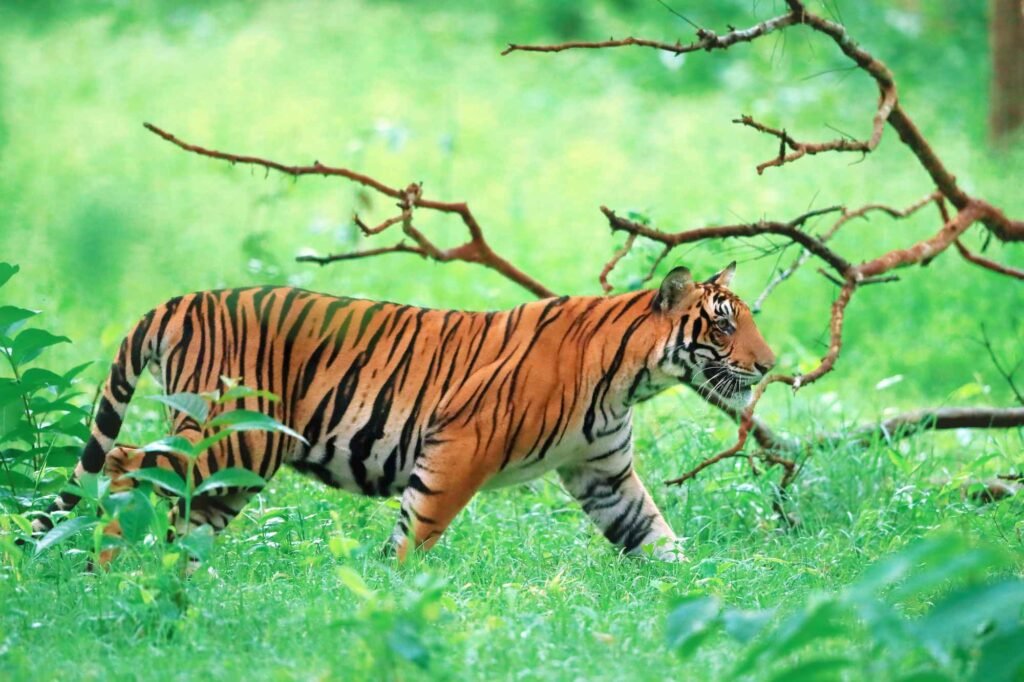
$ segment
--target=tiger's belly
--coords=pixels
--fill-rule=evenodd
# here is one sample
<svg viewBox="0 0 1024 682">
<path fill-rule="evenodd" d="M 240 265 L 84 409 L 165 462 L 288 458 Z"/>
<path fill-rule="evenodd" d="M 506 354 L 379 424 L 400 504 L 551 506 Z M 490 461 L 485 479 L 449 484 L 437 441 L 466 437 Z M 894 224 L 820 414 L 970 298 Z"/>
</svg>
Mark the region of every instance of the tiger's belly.
<svg viewBox="0 0 1024 682">
<path fill-rule="evenodd" d="M 367 453 L 354 454 L 347 438 L 330 438 L 326 442 L 314 444 L 306 456 L 290 463 L 298 471 L 312 475 L 331 486 L 355 493 L 373 496 L 391 496 L 399 494 L 407 486 L 415 460 L 414 453 L 401 451 L 397 438 L 393 443 L 388 440 L 378 441 Z"/>
</svg>

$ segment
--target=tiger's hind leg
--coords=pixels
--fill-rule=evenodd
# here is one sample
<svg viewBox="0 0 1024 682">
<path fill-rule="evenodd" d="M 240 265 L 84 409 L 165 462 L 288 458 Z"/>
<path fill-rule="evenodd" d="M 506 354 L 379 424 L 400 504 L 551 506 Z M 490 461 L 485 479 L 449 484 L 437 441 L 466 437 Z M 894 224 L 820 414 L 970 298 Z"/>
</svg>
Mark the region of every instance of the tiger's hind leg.
<svg viewBox="0 0 1024 682">
<path fill-rule="evenodd" d="M 180 499 L 171 511 L 171 525 L 174 533 L 181 534 L 187 529 L 209 524 L 217 532 L 223 530 L 241 511 L 258 488 L 225 487 L 209 491 L 192 498 L 187 520 L 184 500 Z M 118 447 L 107 454 L 105 469 L 111 480 L 111 489 L 115 491 L 131 489 L 137 485 L 137 480 L 123 476 L 128 472 L 154 467 L 172 471 L 185 481 L 188 477 L 189 459 L 185 454 L 170 452 L 146 452 L 138 448 Z M 196 488 L 208 477 L 229 465 L 229 460 L 224 449 L 214 448 L 200 454 L 192 465 L 192 488 Z M 201 434 L 193 429 L 181 429 L 176 433 L 193 443 L 200 441 Z M 105 528 L 104 533 L 116 536 L 121 535 L 119 525 L 115 520 Z M 108 550 L 100 555 L 100 565 L 106 565 L 116 554 L 116 550 Z M 252 445 L 265 445 L 265 438 L 254 438 L 248 433 Z M 271 467 L 264 475 L 267 480 L 273 475 L 277 467 Z M 157 487 L 157 493 L 169 496 L 166 490 Z M 238 444 L 248 434 L 239 434 Z"/>
</svg>

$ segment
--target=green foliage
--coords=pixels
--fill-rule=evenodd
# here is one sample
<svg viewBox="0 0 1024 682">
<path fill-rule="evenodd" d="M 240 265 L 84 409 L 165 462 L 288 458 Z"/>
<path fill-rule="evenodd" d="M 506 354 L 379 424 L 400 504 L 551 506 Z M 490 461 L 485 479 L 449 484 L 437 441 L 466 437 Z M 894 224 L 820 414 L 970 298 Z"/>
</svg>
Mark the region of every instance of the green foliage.
<svg viewBox="0 0 1024 682">
<path fill-rule="evenodd" d="M 42 328 L 25 326 L 38 315 L 38 311 L 11 305 L 1 305 L 0 310 L 0 352 L 4 365 L 0 379 L 0 510 L 21 511 L 38 507 L 66 482 L 87 433 L 88 410 L 77 403 L 81 395 L 74 387 L 77 377 L 90 363 L 83 364 L 61 374 L 33 365 L 48 348 L 70 341 L 67 337 L 54 334 Z M 20 269 L 15 265 L 0 262 L 0 287 L 4 286 Z"/>
<path fill-rule="evenodd" d="M 715 596 L 691 596 L 671 608 L 666 627 L 667 644 L 683 658 L 691 657 L 710 635 L 722 630 L 745 646 L 730 676 L 735 678 L 774 671 L 772 679 L 791 680 L 833 679 L 841 671 L 871 671 L 889 680 L 909 671 L 939 679 L 1016 680 L 1024 670 L 1024 655 L 1008 642 L 1024 640 L 1024 581 L 1017 576 L 991 575 L 993 570 L 1005 569 L 1011 560 L 1007 552 L 988 545 L 971 546 L 958 534 L 946 533 L 919 540 L 903 550 L 878 561 L 857 580 L 836 593 L 814 593 L 801 608 L 767 626 L 773 611 L 752 612 L 723 607 Z"/>
</svg>

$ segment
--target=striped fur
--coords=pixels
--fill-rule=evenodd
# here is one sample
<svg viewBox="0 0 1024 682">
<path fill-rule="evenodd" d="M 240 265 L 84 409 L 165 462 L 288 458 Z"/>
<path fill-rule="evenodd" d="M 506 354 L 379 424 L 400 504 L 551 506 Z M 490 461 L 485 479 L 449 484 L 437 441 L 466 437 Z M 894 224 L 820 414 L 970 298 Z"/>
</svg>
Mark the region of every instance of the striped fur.
<svg viewBox="0 0 1024 682">
<path fill-rule="evenodd" d="M 307 445 L 282 434 L 249 431 L 227 438 L 198 458 L 195 482 L 225 467 L 245 467 L 268 479 L 285 463 L 334 487 L 374 496 L 401 495 L 401 511 L 391 542 L 402 557 L 411 538 L 415 546 L 430 547 L 478 489 L 532 479 L 553 468 L 608 539 L 630 552 L 653 542 L 659 555 L 670 556 L 674 536 L 633 470 L 631 406 L 678 382 L 712 385 L 725 397 L 742 402 L 750 387 L 774 361 L 744 304 L 725 288 L 732 267 L 705 283 L 694 283 L 684 269 L 673 270 L 659 289 L 606 297 L 565 297 L 542 300 L 497 313 L 447 311 L 324 295 L 291 288 L 256 288 L 203 292 L 173 299 L 146 314 L 123 341 L 108 377 L 77 473 L 106 471 L 121 489 L 133 484 L 119 474 L 142 467 L 162 466 L 184 474 L 184 460 L 167 453 L 150 453 L 114 443 L 140 374 L 148 367 L 168 393 L 213 391 L 225 375 L 281 396 L 277 403 L 254 396 L 217 409 L 248 408 L 269 414 L 304 435 Z M 232 491 L 195 500 L 189 522 L 221 529 L 242 509 L 253 490 Z M 174 432 L 194 442 L 203 435 L 192 418 L 173 412 Z M 65 492 L 53 509 L 69 510 L 78 500 Z M 37 531 L 50 527 L 49 518 L 39 518 Z"/>
</svg>

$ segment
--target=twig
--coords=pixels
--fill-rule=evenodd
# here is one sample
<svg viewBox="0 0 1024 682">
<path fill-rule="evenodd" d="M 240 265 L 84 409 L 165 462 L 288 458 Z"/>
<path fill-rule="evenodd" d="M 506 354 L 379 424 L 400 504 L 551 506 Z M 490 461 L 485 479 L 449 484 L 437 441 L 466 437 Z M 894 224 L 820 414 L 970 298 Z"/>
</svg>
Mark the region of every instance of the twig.
<svg viewBox="0 0 1024 682">
<path fill-rule="evenodd" d="M 554 292 L 513 265 L 494 251 L 484 237 L 481 227 L 465 202 L 445 202 L 423 198 L 419 184 L 413 183 L 403 189 L 389 186 L 367 175 L 343 168 L 327 166 L 316 161 L 311 165 L 288 165 L 259 157 L 233 154 L 209 149 L 186 142 L 150 123 L 144 123 L 147 129 L 167 141 L 188 152 L 236 164 L 255 165 L 295 177 L 313 175 L 341 177 L 374 190 L 386 196 L 399 200 L 402 214 L 397 218 L 369 230 L 379 232 L 400 223 L 405 234 L 414 241 L 424 255 L 439 262 L 459 261 L 479 264 L 493 270 L 541 298 L 555 296 Z M 412 211 L 418 208 L 459 215 L 469 234 L 469 240 L 461 245 L 448 249 L 439 249 L 412 225 Z M 365 257 L 368 252 L 343 254 L 318 259 L 311 256 L 302 256 L 299 260 L 315 262 L 330 262 Z M 410 247 L 377 249 L 377 253 L 410 252 Z"/>
<path fill-rule="evenodd" d="M 981 342 L 987 353 L 993 365 L 1009 387 L 1017 400 L 1022 405 L 1024 405 L 1024 395 L 1018 388 L 1014 380 L 1014 376 L 1024 362 L 1024 359 L 1011 370 L 1003 367 L 1002 363 L 994 349 L 985 327 L 983 323 L 981 326 L 982 338 Z"/>
<path fill-rule="evenodd" d="M 534 45 L 510 44 L 501 53 L 502 57 L 516 51 L 532 52 L 546 52 L 551 53 L 574 49 L 598 49 L 634 46 L 652 48 L 678 54 L 700 51 L 710 51 L 727 48 L 737 43 L 748 42 L 774 31 L 796 23 L 796 18 L 791 13 L 764 21 L 746 29 L 731 31 L 719 36 L 715 32 L 701 28 L 697 29 L 698 40 L 686 45 L 631 37 L 594 42 L 586 41 L 575 41 L 552 45 Z"/>
<path fill-rule="evenodd" d="M 976 254 L 967 249 L 959 240 L 955 240 L 954 244 L 963 258 L 970 262 L 997 273 L 1019 279 L 1024 281 L 1024 270 L 1001 264 Z"/>
</svg>

